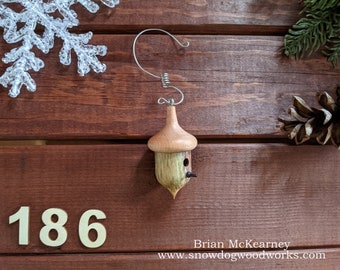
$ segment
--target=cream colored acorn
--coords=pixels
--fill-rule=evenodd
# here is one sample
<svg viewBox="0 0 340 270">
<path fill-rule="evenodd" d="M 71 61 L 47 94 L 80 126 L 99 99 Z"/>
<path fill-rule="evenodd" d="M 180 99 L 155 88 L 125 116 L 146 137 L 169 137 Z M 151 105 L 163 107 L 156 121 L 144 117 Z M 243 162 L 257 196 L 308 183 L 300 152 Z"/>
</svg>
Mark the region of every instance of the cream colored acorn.
<svg viewBox="0 0 340 270">
<path fill-rule="evenodd" d="M 185 131 L 178 123 L 175 106 L 169 105 L 167 108 L 167 112 L 166 125 L 155 135 L 149 139 L 148 144 L 149 149 L 155 152 L 155 171 L 156 177 L 159 183 L 169 190 L 175 200 L 176 195 L 181 188 L 188 183 L 191 177 L 196 177 L 196 175 L 191 172 L 191 152 L 197 145 L 197 139 L 192 135 Z"/>
</svg>

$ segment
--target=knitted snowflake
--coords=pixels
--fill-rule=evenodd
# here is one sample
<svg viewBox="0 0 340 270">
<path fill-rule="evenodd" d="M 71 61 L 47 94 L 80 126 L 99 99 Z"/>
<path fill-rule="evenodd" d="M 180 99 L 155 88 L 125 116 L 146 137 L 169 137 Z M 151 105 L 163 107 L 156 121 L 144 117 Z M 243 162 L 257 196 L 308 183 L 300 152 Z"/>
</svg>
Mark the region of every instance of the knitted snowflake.
<svg viewBox="0 0 340 270">
<path fill-rule="evenodd" d="M 59 55 L 60 62 L 65 65 L 70 65 L 71 61 L 71 51 L 73 48 L 78 60 L 78 73 L 82 76 L 88 73 L 91 69 L 98 73 L 105 71 L 106 66 L 98 60 L 97 56 L 104 56 L 106 53 L 106 46 L 102 45 L 89 45 L 88 43 L 92 36 L 92 32 L 81 34 L 69 33 L 69 29 L 79 24 L 76 12 L 70 8 L 71 6 L 78 3 L 84 6 L 89 12 L 94 13 L 98 12 L 99 6 L 91 0 L 0 0 L 0 27 L 3 28 L 3 38 L 7 43 L 12 44 L 20 42 L 20 46 L 5 54 L 2 60 L 5 64 L 12 63 L 0 78 L 0 84 L 7 88 L 10 84 L 9 96 L 15 98 L 20 94 L 21 87 L 25 85 L 28 91 L 34 92 L 36 89 L 36 84 L 30 75 L 28 71 L 33 70 L 37 72 L 44 67 L 44 62 L 31 51 L 34 46 L 46 54 L 54 47 L 54 37 L 60 38 L 63 42 Z M 118 4 L 120 0 L 101 0 L 102 3 L 111 8 Z"/>
</svg>

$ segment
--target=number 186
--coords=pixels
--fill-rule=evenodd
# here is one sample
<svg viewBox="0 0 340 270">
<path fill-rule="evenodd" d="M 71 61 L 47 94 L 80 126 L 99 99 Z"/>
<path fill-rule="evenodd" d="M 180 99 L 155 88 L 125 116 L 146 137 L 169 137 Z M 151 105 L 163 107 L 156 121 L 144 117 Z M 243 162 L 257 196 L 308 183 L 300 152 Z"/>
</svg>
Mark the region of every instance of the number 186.
<svg viewBox="0 0 340 270">
<path fill-rule="evenodd" d="M 42 213 L 42 221 L 44 225 L 41 229 L 39 235 L 40 240 L 44 245 L 52 247 L 57 247 L 62 245 L 66 242 L 68 234 L 66 229 L 64 226 L 68 219 L 68 214 L 63 209 L 57 208 L 49 208 Z M 100 223 L 96 222 L 89 224 L 90 219 L 94 217 L 99 220 L 107 218 L 106 217 L 105 213 L 100 210 L 90 209 L 83 213 L 79 221 L 78 232 L 79 238 L 83 245 L 88 248 L 97 248 L 103 245 L 106 240 L 106 228 Z M 9 217 L 9 224 L 19 222 L 19 245 L 29 245 L 29 226 L 30 208 L 27 206 L 22 206 L 18 211 Z M 89 233 L 92 230 L 96 231 L 98 237 L 94 240 L 90 240 Z M 57 234 L 54 240 L 50 237 L 50 233 L 53 229 Z"/>
</svg>

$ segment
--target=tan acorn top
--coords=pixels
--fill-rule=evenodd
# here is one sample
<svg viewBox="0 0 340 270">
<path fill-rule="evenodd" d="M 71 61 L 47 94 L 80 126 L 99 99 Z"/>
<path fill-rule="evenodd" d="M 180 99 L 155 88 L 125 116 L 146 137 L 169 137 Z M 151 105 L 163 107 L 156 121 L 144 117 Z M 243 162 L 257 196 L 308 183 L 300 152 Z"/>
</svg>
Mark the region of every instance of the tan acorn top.
<svg viewBox="0 0 340 270">
<path fill-rule="evenodd" d="M 178 123 L 175 106 L 167 106 L 167 112 L 166 125 L 155 135 L 149 139 L 148 144 L 149 149 L 155 152 L 170 153 L 189 151 L 193 150 L 197 145 L 197 139 L 192 135 L 185 131 Z"/>
</svg>

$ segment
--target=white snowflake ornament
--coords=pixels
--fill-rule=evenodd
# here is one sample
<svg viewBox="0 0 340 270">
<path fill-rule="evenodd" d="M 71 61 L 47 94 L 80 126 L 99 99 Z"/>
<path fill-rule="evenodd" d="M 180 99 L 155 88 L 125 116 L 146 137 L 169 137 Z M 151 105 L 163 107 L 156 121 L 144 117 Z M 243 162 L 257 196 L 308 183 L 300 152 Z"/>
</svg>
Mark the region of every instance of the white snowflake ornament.
<svg viewBox="0 0 340 270">
<path fill-rule="evenodd" d="M 44 67 L 44 62 L 40 59 L 31 51 L 34 46 L 46 54 L 54 47 L 54 38 L 57 37 L 63 41 L 63 45 L 59 53 L 60 62 L 65 65 L 71 65 L 71 52 L 72 48 L 78 58 L 78 73 L 82 76 L 88 73 L 91 69 L 98 73 L 105 71 L 106 66 L 98 60 L 97 56 L 105 56 L 107 48 L 103 45 L 93 45 L 87 44 L 92 37 L 92 32 L 81 34 L 69 33 L 69 29 L 79 24 L 76 12 L 70 8 L 71 6 L 78 3 L 82 5 L 91 13 L 96 13 L 99 9 L 98 4 L 91 0 L 0 0 L 0 27 L 3 28 L 3 37 L 6 42 L 10 44 L 21 42 L 21 46 L 13 49 L 1 59 L 6 64 L 12 63 L 0 78 L 0 84 L 7 88 L 10 84 L 9 96 L 15 98 L 20 94 L 21 87 L 25 85 L 28 91 L 34 92 L 36 89 L 36 84 L 28 72 L 31 70 L 38 71 Z M 119 0 L 101 0 L 102 3 L 111 8 L 119 4 Z M 43 26 L 43 32 L 40 34 L 35 33 L 37 26 Z M 20 12 L 16 12 L 19 8 Z"/>
</svg>

